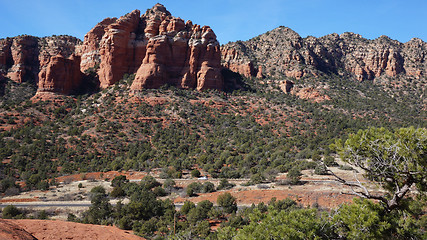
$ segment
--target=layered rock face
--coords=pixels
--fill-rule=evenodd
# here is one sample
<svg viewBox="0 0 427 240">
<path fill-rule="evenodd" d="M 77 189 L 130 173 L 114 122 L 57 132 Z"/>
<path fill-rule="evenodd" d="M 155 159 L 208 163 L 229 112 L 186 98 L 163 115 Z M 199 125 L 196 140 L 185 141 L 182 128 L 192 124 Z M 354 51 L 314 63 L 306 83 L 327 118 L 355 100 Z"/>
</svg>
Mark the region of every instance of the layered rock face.
<svg viewBox="0 0 427 240">
<path fill-rule="evenodd" d="M 45 92 L 51 92 L 63 94 L 69 94 L 76 90 L 80 85 L 82 77 L 80 70 L 80 57 L 73 54 L 69 58 L 65 58 L 63 55 L 59 54 L 50 58 L 47 65 L 41 69 L 39 74 L 38 93 Z"/>
<path fill-rule="evenodd" d="M 45 68 L 48 64 L 51 57 L 60 53 L 67 57 L 74 53 L 75 49 L 75 46 L 82 42 L 76 38 L 68 36 L 56 36 L 40 38 L 26 35 L 12 38 L 2 39 L 0 41 L 0 74 L 16 82 L 20 83 L 25 81 L 38 83 L 38 79 L 39 69 Z"/>
<path fill-rule="evenodd" d="M 28 36 L 22 36 L 11 39 L 9 39 L 10 43 L 6 40 L 6 44 L 4 48 L 3 46 L 3 51 L 5 51 L 7 65 L 7 72 L 6 76 L 12 80 L 19 83 L 30 80 L 30 79 L 34 79 L 37 74 L 38 68 L 38 40 L 36 37 Z M 9 45 L 11 47 L 8 49 L 7 49 Z M 10 67 L 10 62 L 12 64 Z"/>
<path fill-rule="evenodd" d="M 221 50 L 222 54 L 222 62 L 223 67 L 227 68 L 234 72 L 238 73 L 246 77 L 256 76 L 257 73 L 254 68 L 253 63 L 254 59 L 250 59 L 244 44 L 239 41 L 238 42 L 222 46 Z"/>
<path fill-rule="evenodd" d="M 81 57 L 81 70 L 83 71 L 89 68 L 99 66 L 98 72 L 101 89 L 107 87 L 115 83 L 122 78 L 125 73 L 136 73 L 135 79 L 131 87 L 134 92 L 146 88 L 157 88 L 165 84 L 169 84 L 181 88 L 192 88 L 200 90 L 209 88 L 222 89 L 223 85 L 220 62 L 221 58 L 220 46 L 212 29 L 206 26 L 193 25 L 189 20 L 186 24 L 182 19 L 173 17 L 162 4 L 157 4 L 140 17 L 140 11 L 136 10 L 118 19 L 106 19 L 93 28 L 86 36 L 83 45 L 76 50 Z"/>
<path fill-rule="evenodd" d="M 427 44 L 419 39 L 413 39 L 406 43 L 401 43 L 383 36 L 374 40 L 367 40 L 356 34 L 351 33 L 337 34 L 332 34 L 319 38 L 312 37 L 302 38 L 295 32 L 285 27 L 280 27 L 247 41 L 227 44 L 221 47 L 223 66 L 247 76 L 249 71 L 246 70 L 249 63 L 263 68 L 264 74 L 272 76 L 277 74 L 298 79 L 309 75 L 314 76 L 331 73 L 340 74 L 350 74 L 359 81 L 375 79 L 382 76 L 395 77 L 399 75 L 410 76 L 417 78 L 425 76 L 427 69 L 426 57 L 427 53 Z M 257 76 L 253 72 L 250 76 Z"/>
<path fill-rule="evenodd" d="M 165 84 L 172 85 L 181 88 L 188 88 L 200 90 L 212 88 L 217 89 L 223 89 L 223 82 L 220 63 L 221 59 L 220 46 L 212 29 L 207 26 L 201 27 L 172 16 L 163 5 L 157 4 L 141 16 L 140 11 L 135 10 L 119 18 L 107 18 L 102 21 L 86 34 L 83 44 L 79 39 L 67 36 L 57 36 L 41 38 L 29 36 L 22 36 L 0 40 L 0 78 L 7 77 L 16 82 L 30 81 L 38 84 L 38 92 L 51 92 L 63 94 L 70 94 L 78 88 L 82 80 L 82 73 L 90 69 L 98 72 L 100 88 L 105 88 L 114 84 L 122 78 L 125 73 L 136 73 L 135 81 L 131 87 L 134 92 L 147 88 L 157 88 Z"/>
</svg>

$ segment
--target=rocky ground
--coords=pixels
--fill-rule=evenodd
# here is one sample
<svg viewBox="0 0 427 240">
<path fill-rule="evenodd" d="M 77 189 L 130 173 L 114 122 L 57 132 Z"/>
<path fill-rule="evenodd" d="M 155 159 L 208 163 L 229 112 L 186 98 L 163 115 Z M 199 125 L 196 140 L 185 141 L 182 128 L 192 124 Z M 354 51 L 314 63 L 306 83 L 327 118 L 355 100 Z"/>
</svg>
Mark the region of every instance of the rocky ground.
<svg viewBox="0 0 427 240">
<path fill-rule="evenodd" d="M 13 239 L 26 240 L 36 240 L 34 239 L 43 240 L 73 239 L 76 240 L 103 240 L 107 239 L 112 240 L 140 240 L 144 239 L 133 234 L 132 231 L 125 231 L 113 226 L 108 226 L 85 224 L 55 220 L 57 221 L 49 220 L 33 220 L 26 219 L 22 220 L 0 220 L 0 240 L 9 240 Z"/>
</svg>

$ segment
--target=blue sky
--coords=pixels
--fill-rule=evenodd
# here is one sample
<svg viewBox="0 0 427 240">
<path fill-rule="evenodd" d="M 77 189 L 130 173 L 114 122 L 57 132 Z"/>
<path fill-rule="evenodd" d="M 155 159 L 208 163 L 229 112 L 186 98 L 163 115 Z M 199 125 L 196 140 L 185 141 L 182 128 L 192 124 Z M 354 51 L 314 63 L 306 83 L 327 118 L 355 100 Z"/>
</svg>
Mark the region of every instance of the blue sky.
<svg viewBox="0 0 427 240">
<path fill-rule="evenodd" d="M 45 36 L 65 34 L 75 36 L 82 39 L 89 30 L 106 17 L 119 17 L 135 9 L 139 9 L 143 12 L 158 2 L 163 3 L 173 16 L 180 17 L 185 20 L 191 20 L 197 24 L 211 26 L 217 35 L 220 42 L 224 44 L 230 41 L 246 40 L 282 25 L 293 29 L 303 37 L 310 35 L 318 37 L 332 33 L 355 32 L 366 38 L 372 39 L 385 35 L 402 42 L 408 42 L 412 37 L 417 37 L 427 41 L 427 0 L 281 0 L 229 0 L 209 1 L 201 0 L 197 1 L 177 0 L 137 0 L 133 1 L 99 0 L 0 0 L 0 38 L 10 37 L 25 34 L 40 36 Z"/>
</svg>

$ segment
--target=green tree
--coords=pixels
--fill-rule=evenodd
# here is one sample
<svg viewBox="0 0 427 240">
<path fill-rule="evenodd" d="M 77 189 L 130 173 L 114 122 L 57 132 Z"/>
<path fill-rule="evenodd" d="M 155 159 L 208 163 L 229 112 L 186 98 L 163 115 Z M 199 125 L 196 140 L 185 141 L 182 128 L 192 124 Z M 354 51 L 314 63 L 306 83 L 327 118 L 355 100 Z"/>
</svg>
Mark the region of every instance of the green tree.
<svg viewBox="0 0 427 240">
<path fill-rule="evenodd" d="M 217 202 L 219 206 L 223 208 L 223 210 L 227 213 L 232 213 L 237 211 L 237 205 L 236 198 L 231 195 L 229 192 L 221 194 L 217 197 Z"/>
<path fill-rule="evenodd" d="M 190 195 L 190 197 L 195 195 L 196 194 L 201 192 L 202 188 L 202 184 L 201 184 L 198 182 L 192 182 L 194 183 L 190 183 L 187 187 L 187 188 L 186 192 L 189 197 Z"/>
<path fill-rule="evenodd" d="M 97 186 L 91 189 L 91 205 L 88 211 L 84 214 L 85 216 L 83 221 L 87 223 L 96 224 L 100 224 L 105 223 L 105 221 L 109 219 L 112 213 L 112 207 L 110 203 L 109 202 L 105 189 L 101 186 Z"/>
<path fill-rule="evenodd" d="M 197 178 L 201 176 L 201 174 L 199 170 L 195 169 L 191 171 L 191 175 L 193 178 Z"/>
<path fill-rule="evenodd" d="M 140 185 L 146 190 L 150 190 L 158 186 L 161 186 L 161 182 L 160 184 L 153 176 L 147 175 L 141 180 Z"/>
<path fill-rule="evenodd" d="M 346 239 L 387 239 L 386 235 L 391 225 L 382 218 L 384 209 L 378 204 L 376 204 L 368 200 L 362 200 L 355 197 L 354 202 L 355 203 L 342 205 L 336 212 L 331 221 L 335 228 L 335 230 L 340 237 Z"/>
<path fill-rule="evenodd" d="M 209 182 L 206 182 L 202 184 L 201 192 L 204 193 L 208 193 L 215 192 L 215 187 L 213 183 Z"/>
<path fill-rule="evenodd" d="M 188 214 L 188 212 L 192 209 L 196 207 L 196 206 L 193 202 L 186 200 L 180 210 L 182 214 Z"/>
<path fill-rule="evenodd" d="M 18 208 L 13 205 L 7 205 L 2 211 L 2 218 L 7 219 L 15 218 L 16 217 L 22 213 Z"/>
<path fill-rule="evenodd" d="M 337 176 L 331 172 L 338 180 L 352 188 L 352 193 L 360 197 L 378 200 L 382 202 L 387 210 L 390 211 L 401 206 L 401 201 L 414 185 L 417 187 L 419 193 L 425 195 L 427 188 L 427 129 L 410 127 L 411 128 L 403 128 L 390 131 L 383 128 L 371 128 L 364 130 L 360 130 L 355 134 L 350 134 L 344 144 L 341 139 L 336 141 L 331 147 L 339 152 L 343 160 L 351 165 L 358 167 L 364 170 L 364 176 L 372 181 L 379 183 L 387 192 L 387 194 L 373 194 L 358 180 L 350 182 L 343 179 Z"/>
<path fill-rule="evenodd" d="M 286 178 L 289 182 L 290 184 L 295 185 L 299 183 L 302 175 L 298 167 L 292 167 L 288 172 Z"/>
<path fill-rule="evenodd" d="M 112 180 L 111 185 L 113 187 L 121 187 L 125 184 L 129 182 L 129 180 L 125 177 L 127 176 L 122 175 L 118 175 L 120 176 L 117 176 Z"/>
<path fill-rule="evenodd" d="M 229 239 L 243 240 L 250 239 L 327 239 L 331 232 L 329 224 L 322 218 L 317 216 L 318 212 L 314 209 L 299 209 L 291 211 L 279 211 L 271 209 L 265 214 L 262 213 L 256 208 L 253 213 L 249 214 L 250 223 L 238 231 L 232 231 L 228 228 L 219 230 L 218 235 L 218 239 L 222 239 L 223 236 Z"/>
<path fill-rule="evenodd" d="M 234 187 L 235 185 L 229 182 L 226 178 L 222 178 L 220 181 L 219 186 L 218 184 L 217 190 L 224 190 L 229 189 Z"/>
</svg>

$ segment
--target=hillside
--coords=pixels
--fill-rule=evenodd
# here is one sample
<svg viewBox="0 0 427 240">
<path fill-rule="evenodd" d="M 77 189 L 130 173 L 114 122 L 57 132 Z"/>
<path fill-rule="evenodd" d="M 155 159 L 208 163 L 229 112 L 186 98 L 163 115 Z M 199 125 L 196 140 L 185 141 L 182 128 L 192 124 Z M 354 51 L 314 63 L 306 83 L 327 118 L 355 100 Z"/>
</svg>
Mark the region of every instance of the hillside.
<svg viewBox="0 0 427 240">
<path fill-rule="evenodd" d="M 316 188 L 318 179 L 313 177 L 314 172 L 322 172 L 322 160 L 342 171 L 344 176 L 351 167 L 336 161 L 338 154 L 329 146 L 339 138 L 344 139 L 350 134 L 369 127 L 393 129 L 413 126 L 419 128 L 427 128 L 426 43 L 417 38 L 403 44 L 384 36 L 370 41 L 354 33 L 333 34 L 318 38 L 302 38 L 290 28 L 280 27 L 249 40 L 220 45 L 212 29 L 172 16 L 163 5 L 158 4 L 144 13 L 135 10 L 119 18 L 106 18 L 87 33 L 83 41 L 69 36 L 36 37 L 20 36 L 0 40 L 0 192 L 3 197 L 17 194 L 22 191 L 47 190 L 59 184 L 54 179 L 64 179 L 66 175 L 117 171 L 153 173 L 165 181 L 200 172 L 216 180 L 219 186 L 221 179 L 245 179 L 237 193 L 245 199 L 246 187 L 257 185 L 258 191 L 282 184 L 275 190 L 265 191 L 266 197 L 284 190 L 290 196 L 301 189 L 300 195 L 325 197 L 323 193 L 305 194 L 306 189 Z M 175 221 L 175 206 L 168 200 L 156 198 L 170 194 L 151 178 L 140 184 L 124 182 L 121 194 L 131 202 L 106 210 L 117 215 L 94 217 L 87 214 L 69 219 L 88 223 L 120 225 L 124 229 L 133 229 L 140 235 L 152 237 L 157 235 L 171 236 Z M 214 220 L 226 226 L 249 226 L 248 216 L 258 209 L 265 215 L 269 213 L 262 202 L 237 217 L 230 212 L 210 213 L 214 217 L 198 219 L 192 211 L 194 223 L 188 224 L 189 212 L 178 215 L 178 231 L 209 235 Z M 271 203 L 272 213 L 297 206 L 296 202 L 284 199 L 284 195 Z M 327 200 L 314 198 L 306 204 L 324 204 L 334 208 Z M 298 186 L 293 189 L 287 176 L 296 172 Z M 139 216 L 132 215 L 150 204 L 155 206 Z M 308 184 L 300 183 L 300 171 L 304 171 Z M 105 188 L 98 203 L 107 203 Z M 187 193 L 187 198 L 199 201 L 204 199 L 202 194 L 198 199 Z M 331 188 L 337 197 L 336 182 Z M 414 219 L 426 214 L 422 210 Z M 340 240 L 346 237 L 331 235 Z M 419 234 L 425 234 L 425 229 L 421 229 Z"/>
<path fill-rule="evenodd" d="M 230 43 L 222 46 L 222 74 L 213 78 L 224 80 L 222 90 L 194 91 L 185 89 L 203 89 L 200 84 L 184 86 L 186 82 L 170 82 L 174 75 L 167 69 L 177 69 L 176 61 L 168 57 L 172 52 L 181 54 L 184 48 L 187 53 L 182 70 L 206 71 L 186 64 L 187 59 L 194 64 L 203 54 L 191 60 L 193 53 L 208 49 L 206 54 L 213 57 L 202 63 L 212 66 L 218 59 L 216 55 L 218 44 L 212 31 L 174 17 L 162 5 L 157 4 L 140 17 L 137 10 L 118 19 L 104 19 L 87 34 L 83 42 L 68 36 L 40 38 L 25 36 L 2 40 L 9 47 L 3 48 L 3 70 L 10 67 L 1 82 L 1 108 L 0 112 L 2 175 L 26 182 L 28 187 L 36 187 L 44 179 L 77 172 L 118 170 L 123 169 L 145 170 L 172 167 L 177 171 L 193 168 L 196 164 L 213 175 L 229 178 L 249 177 L 259 174 L 267 175 L 271 172 L 286 172 L 300 160 L 305 168 L 314 167 L 303 160 L 316 155 L 330 155 L 329 146 L 333 139 L 367 126 L 388 127 L 426 126 L 425 43 L 418 39 L 402 44 L 384 37 L 374 40 L 366 40 L 355 34 L 330 35 L 317 39 L 310 37 L 304 39 L 289 28 L 280 27 L 245 42 Z M 130 48 L 121 49 L 120 38 L 114 29 L 126 29 L 132 38 Z M 121 61 L 123 51 L 139 52 L 135 46 L 145 49 L 137 62 Z M 350 70 L 361 63 L 374 74 L 360 75 Z M 180 45 L 173 44 L 165 49 L 158 40 L 178 41 L 176 36 L 184 36 Z M 147 68 L 155 65 L 169 73 L 162 77 Z M 245 65 L 260 69 L 257 79 L 254 69 L 246 73 L 242 70 Z M 126 68 L 134 70 L 127 73 L 115 61 L 128 64 Z M 139 24 L 139 28 L 132 29 L 132 20 Z M 81 59 L 80 70 L 73 65 Z M 198 72 L 197 76 L 214 76 Z M 38 65 L 30 65 L 35 58 Z M 18 66 L 25 70 L 14 71 Z M 142 43 L 134 45 L 137 38 Z M 217 74 L 217 69 L 207 71 Z M 240 71 L 241 75 L 230 70 Z"/>
</svg>

